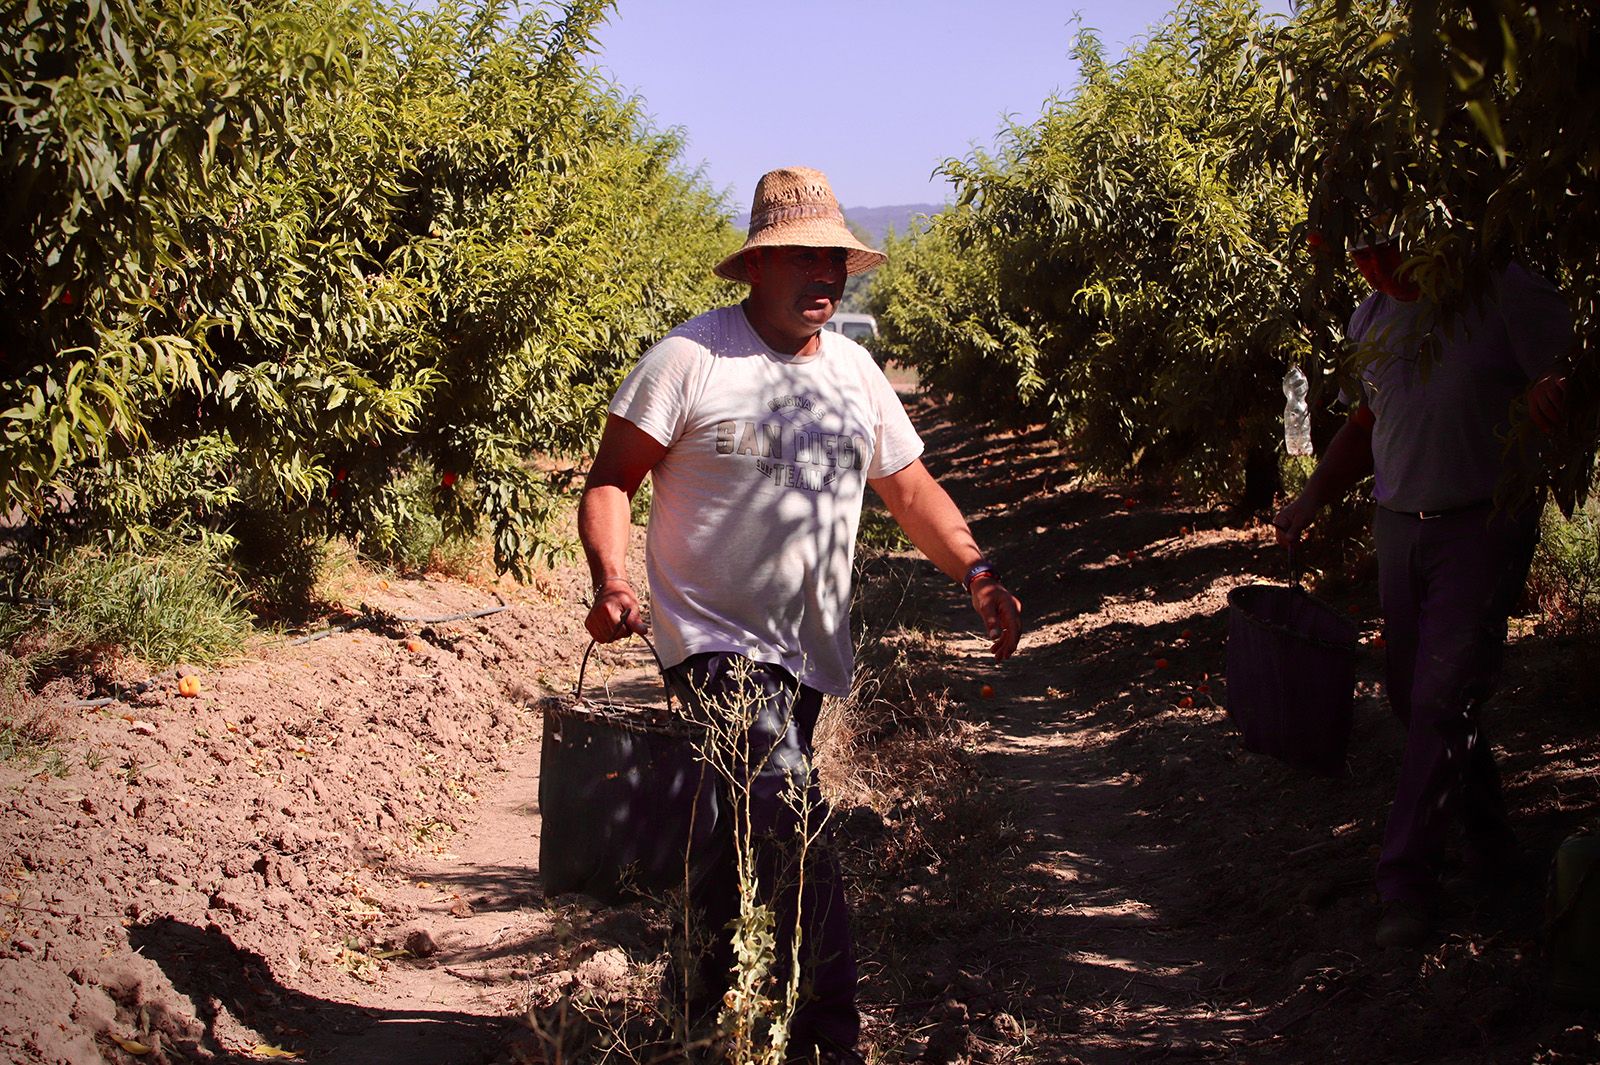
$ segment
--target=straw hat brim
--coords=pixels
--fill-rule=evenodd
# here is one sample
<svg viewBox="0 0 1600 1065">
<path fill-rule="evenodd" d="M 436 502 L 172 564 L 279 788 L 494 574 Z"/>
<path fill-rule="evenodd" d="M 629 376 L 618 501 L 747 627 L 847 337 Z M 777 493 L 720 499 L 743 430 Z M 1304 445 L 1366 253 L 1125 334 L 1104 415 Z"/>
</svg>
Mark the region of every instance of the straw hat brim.
<svg viewBox="0 0 1600 1065">
<path fill-rule="evenodd" d="M 785 246 L 828 248 L 843 248 L 847 251 L 846 272 L 851 276 L 866 272 L 884 263 L 888 258 L 883 252 L 873 249 L 859 241 L 842 222 L 824 218 L 803 218 L 769 225 L 750 235 L 743 246 L 716 266 L 713 272 L 727 280 L 749 284 L 750 280 L 746 269 L 745 254 L 754 248 Z"/>
</svg>

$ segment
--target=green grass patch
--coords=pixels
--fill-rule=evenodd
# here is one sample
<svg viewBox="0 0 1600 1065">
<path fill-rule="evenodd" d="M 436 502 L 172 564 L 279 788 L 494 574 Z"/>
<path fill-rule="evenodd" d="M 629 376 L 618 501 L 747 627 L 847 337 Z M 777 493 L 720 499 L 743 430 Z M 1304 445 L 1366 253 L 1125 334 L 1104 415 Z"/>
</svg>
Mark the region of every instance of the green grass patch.
<svg viewBox="0 0 1600 1065">
<path fill-rule="evenodd" d="M 357 545 L 362 556 L 404 574 L 434 573 L 460 580 L 493 580 L 494 568 L 492 549 L 486 533 L 472 528 L 473 520 L 465 511 L 465 501 L 473 497 L 470 479 L 454 483 L 452 506 L 438 507 L 434 497 L 444 491 L 431 467 L 419 464 L 387 486 L 364 519 L 363 530 Z"/>
<path fill-rule="evenodd" d="M 0 709 L 0 763 L 11 764 L 59 777 L 67 776 L 67 766 L 63 753 L 55 744 L 56 737 L 50 732 L 40 732 L 37 721 L 11 719 L 6 711 Z"/>
<path fill-rule="evenodd" d="M 32 607 L 0 607 L 0 641 L 12 647 L 25 640 L 30 654 L 44 660 L 59 656 L 124 651 L 157 668 L 182 662 L 213 663 L 236 653 L 252 630 L 252 617 L 242 605 L 240 584 L 206 551 L 199 546 L 174 543 L 140 553 L 81 546 L 42 566 L 36 583 L 36 596 L 55 601 L 48 611 Z"/>
<path fill-rule="evenodd" d="M 863 506 L 857 537 L 857 549 L 868 549 L 884 552 L 895 552 L 908 550 L 913 546 L 898 524 L 885 508 L 870 502 Z"/>
<path fill-rule="evenodd" d="M 1539 612 L 1541 629 L 1553 635 L 1571 635 L 1592 632 L 1600 627 L 1600 505 L 1592 498 L 1575 510 L 1571 519 L 1565 518 L 1554 504 L 1547 506 L 1541 520 L 1540 541 L 1534 556 L 1527 584 L 1528 602 Z"/>
</svg>

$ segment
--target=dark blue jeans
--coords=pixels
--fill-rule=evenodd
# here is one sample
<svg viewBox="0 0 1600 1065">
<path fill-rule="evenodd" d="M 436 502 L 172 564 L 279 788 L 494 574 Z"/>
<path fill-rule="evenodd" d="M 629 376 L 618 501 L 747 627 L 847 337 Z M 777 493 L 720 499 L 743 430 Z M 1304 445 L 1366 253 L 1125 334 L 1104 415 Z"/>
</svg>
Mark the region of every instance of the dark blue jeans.
<svg viewBox="0 0 1600 1065">
<path fill-rule="evenodd" d="M 1509 616 L 1521 593 L 1537 537 L 1538 507 L 1505 514 L 1483 505 L 1430 519 L 1378 509 L 1374 529 L 1379 563 L 1389 700 L 1407 731 L 1399 782 L 1387 824 L 1377 872 L 1378 891 L 1383 900 L 1430 901 L 1436 889 L 1438 860 L 1451 817 L 1459 820 L 1470 844 L 1491 852 L 1505 848 L 1513 839 L 1506 818 L 1495 760 L 1482 730 L 1481 709 L 1497 686 Z"/>
<path fill-rule="evenodd" d="M 731 780 L 716 774 L 720 812 L 713 842 L 691 858 L 691 904 L 713 936 L 710 949 L 699 960 L 699 988 L 691 996 L 691 1012 L 713 1012 L 728 987 L 734 958 L 730 924 L 739 914 L 739 899 L 733 818 L 739 815 L 734 791 L 747 791 L 759 898 L 775 910 L 778 976 L 787 975 L 795 928 L 800 929 L 801 997 L 791 1028 L 791 1046 L 801 1053 L 817 1045 L 853 1049 L 860 1031 L 855 1000 L 857 974 L 841 873 L 825 832 L 817 832 L 827 814 L 812 766 L 812 738 L 823 694 L 800 683 L 788 670 L 730 653 L 695 654 L 666 673 L 691 718 L 705 721 L 733 706 L 749 708 L 753 723 L 734 737 L 723 768 Z M 811 841 L 800 863 L 800 820 L 786 792 L 808 797 Z"/>
</svg>

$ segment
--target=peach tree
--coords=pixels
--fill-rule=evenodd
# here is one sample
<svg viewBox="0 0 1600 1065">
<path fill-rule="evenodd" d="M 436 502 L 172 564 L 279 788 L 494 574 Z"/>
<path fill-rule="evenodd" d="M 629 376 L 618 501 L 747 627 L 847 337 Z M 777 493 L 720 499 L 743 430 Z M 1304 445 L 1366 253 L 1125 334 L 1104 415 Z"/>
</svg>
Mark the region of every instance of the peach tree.
<svg viewBox="0 0 1600 1065">
<path fill-rule="evenodd" d="M 1237 484 L 1252 507 L 1268 500 L 1283 369 L 1298 363 L 1311 379 L 1314 405 L 1320 412 L 1357 370 L 1363 354 L 1345 340 L 1345 324 L 1364 292 L 1343 255 L 1346 244 L 1375 224 L 1403 230 L 1414 273 L 1430 296 L 1448 304 L 1472 298 L 1489 271 L 1513 256 L 1556 280 L 1574 301 L 1580 345 L 1571 355 L 1575 419 L 1557 451 L 1557 496 L 1568 509 L 1588 491 L 1600 418 L 1600 379 L 1592 353 L 1600 270 L 1588 219 L 1594 216 L 1600 83 L 1593 48 L 1596 7 L 1575 0 L 1313 0 L 1286 17 L 1263 17 L 1252 2 L 1190 0 L 1121 63 L 1107 64 L 1092 36 L 1079 45 L 1082 85 L 1033 124 L 1007 130 L 1002 152 L 946 165 L 960 196 L 927 237 L 899 249 L 906 262 L 887 268 L 873 296 L 890 356 L 919 364 L 927 377 L 985 414 L 1049 421 L 1102 470 L 1162 469 L 1222 488 Z M 1529 427 L 1513 413 L 1513 434 L 1524 440 Z M 1325 437 L 1334 421 L 1323 413 L 1317 435 Z M 994 406 L 996 392 L 1021 400 Z"/>
<path fill-rule="evenodd" d="M 1202 0 L 1184 4 L 1124 61 L 1111 65 L 1093 35 L 1081 36 L 1076 51 L 1082 82 L 1071 98 L 1053 103 L 1035 124 L 1009 129 L 1001 152 L 945 164 L 959 192 L 956 206 L 938 219 L 930 236 L 906 249 L 914 263 L 887 271 L 875 298 L 892 356 L 916 362 L 933 382 L 991 412 L 996 392 L 1021 400 L 1002 408 L 1015 416 L 1049 421 L 1096 469 L 1155 472 L 1200 481 L 1257 509 L 1270 503 L 1276 480 L 1282 376 L 1290 365 L 1305 365 L 1319 381 L 1325 371 L 1310 333 L 1316 321 L 1298 299 L 1292 277 L 1305 264 L 1297 239 L 1304 206 L 1286 171 L 1241 154 L 1238 130 L 1269 113 L 1278 85 L 1256 67 L 1231 61 L 1261 23 L 1254 5 Z"/>
<path fill-rule="evenodd" d="M 652 338 L 720 295 L 705 266 L 734 240 L 717 197 L 677 165 L 678 141 L 650 129 L 634 102 L 598 80 L 584 63 L 607 3 L 579 0 L 512 19 L 506 3 L 446 3 L 426 12 L 374 0 L 95 0 L 33 0 L 0 30 L 0 79 L 5 85 L 0 179 L 9 189 L 0 313 L 0 505 L 57 534 L 119 538 L 155 527 L 243 537 L 267 522 L 308 534 L 369 534 L 396 503 L 394 483 L 417 466 L 433 470 L 437 489 L 424 504 L 457 529 L 491 528 L 500 566 L 521 571 L 549 548 L 542 521 L 561 493 L 561 464 L 534 460 L 589 447 L 613 381 Z"/>
<path fill-rule="evenodd" d="M 1566 510 L 1589 491 L 1600 412 L 1600 377 L 1594 356 L 1600 256 L 1589 222 L 1600 206 L 1596 177 L 1600 154 L 1592 131 L 1600 120 L 1600 78 L 1595 53 L 1596 6 L 1579 0 L 1447 0 L 1403 4 L 1385 0 L 1320 0 L 1303 6 L 1295 19 L 1263 34 L 1254 57 L 1277 70 L 1285 87 L 1275 136 L 1256 142 L 1255 150 L 1293 172 L 1307 199 L 1309 230 L 1335 249 L 1376 219 L 1394 219 L 1418 279 L 1433 298 L 1449 303 L 1474 298 L 1488 272 L 1514 257 L 1561 285 L 1573 303 L 1580 346 L 1571 354 L 1574 421 L 1558 448 L 1555 487 Z M 1307 296 L 1336 312 L 1345 301 L 1326 297 L 1333 263 L 1326 258 Z M 1524 439 L 1530 429 L 1514 415 L 1513 433 Z"/>
</svg>

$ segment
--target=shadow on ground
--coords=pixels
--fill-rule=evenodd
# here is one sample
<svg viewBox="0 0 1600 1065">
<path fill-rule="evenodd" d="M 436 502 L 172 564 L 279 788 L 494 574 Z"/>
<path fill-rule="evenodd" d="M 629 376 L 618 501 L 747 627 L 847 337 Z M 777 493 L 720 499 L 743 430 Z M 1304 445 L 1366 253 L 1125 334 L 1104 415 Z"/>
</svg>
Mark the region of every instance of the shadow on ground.
<svg viewBox="0 0 1600 1065">
<path fill-rule="evenodd" d="M 228 1046 L 218 1034 L 219 1022 L 223 1014 L 261 1035 L 268 1045 L 297 1052 L 305 1062 L 339 1063 L 425 1061 L 439 1065 L 472 1065 L 489 1060 L 508 1030 L 505 1019 L 442 1011 L 373 1009 L 322 999 L 291 990 L 278 981 L 262 957 L 240 947 L 216 927 L 202 928 L 165 917 L 130 929 L 130 943 L 143 955 L 158 964 L 176 989 L 190 999 L 203 1026 L 197 1046 L 213 1061 L 231 1064 L 264 1060 L 252 1047 Z M 357 1037 L 359 1047 L 347 1042 Z"/>
<path fill-rule="evenodd" d="M 995 668 L 974 635 L 941 671 L 963 714 L 991 729 L 971 761 L 972 782 L 950 790 L 948 807 L 910 843 L 895 818 L 844 833 L 869 871 L 868 849 L 916 845 L 920 865 L 902 863 L 906 884 L 865 883 L 869 1011 L 895 1032 L 916 1032 L 895 1053 L 935 1060 L 1138 1061 L 1583 1061 L 1593 1052 L 1596 1014 L 1551 1003 L 1543 957 L 1544 870 L 1561 839 L 1600 813 L 1600 750 L 1593 733 L 1596 680 L 1576 677 L 1571 665 L 1594 649 L 1520 641 L 1485 727 L 1501 752 L 1508 800 L 1533 861 L 1478 877 L 1451 857 L 1436 939 L 1422 952 L 1381 951 L 1371 943 L 1376 907 L 1371 878 L 1402 738 L 1381 695 L 1381 651 L 1363 645 L 1348 772 L 1317 778 L 1243 751 L 1225 713 L 1226 589 L 1240 583 L 1283 580 L 1287 561 L 1260 527 L 1231 526 L 1220 512 L 1135 485 L 1082 482 L 1039 431 L 985 437 L 970 427 L 928 426 L 929 461 L 1024 604 L 1031 634 L 1017 660 Z M 958 635 L 976 629 L 964 600 L 914 562 L 938 626 Z M 1369 636 L 1378 630 L 1374 590 L 1357 585 L 1332 600 Z"/>
</svg>

